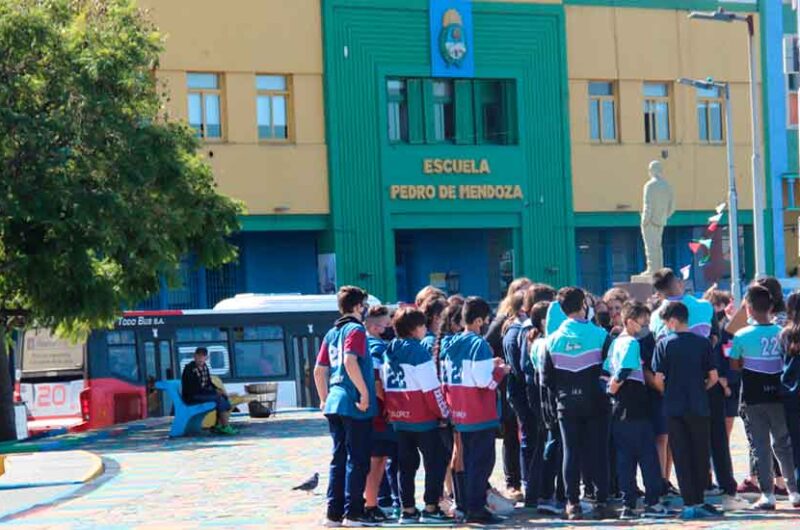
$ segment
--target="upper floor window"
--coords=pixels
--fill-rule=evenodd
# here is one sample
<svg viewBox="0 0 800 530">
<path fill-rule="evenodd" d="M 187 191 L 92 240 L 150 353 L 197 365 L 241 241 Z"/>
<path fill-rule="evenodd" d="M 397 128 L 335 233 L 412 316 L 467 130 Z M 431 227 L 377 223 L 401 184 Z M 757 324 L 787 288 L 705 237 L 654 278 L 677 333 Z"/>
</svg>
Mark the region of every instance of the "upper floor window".
<svg viewBox="0 0 800 530">
<path fill-rule="evenodd" d="M 436 142 L 442 142 L 446 141 L 451 142 L 455 139 L 455 115 L 453 91 L 453 82 L 450 80 L 433 80 L 433 126 L 434 135 L 432 139 Z"/>
<path fill-rule="evenodd" d="M 597 142 L 617 142 L 616 105 L 614 83 L 610 82 L 589 82 L 588 88 L 589 104 L 589 122 L 590 140 Z"/>
<path fill-rule="evenodd" d="M 408 142 L 408 105 L 406 81 L 402 79 L 389 79 L 387 82 L 387 98 L 388 136 L 390 142 Z"/>
<path fill-rule="evenodd" d="M 196 131 L 198 137 L 206 139 L 222 139 L 222 125 L 221 92 L 219 75 L 214 73 L 187 73 L 188 105 L 188 113 L 189 123 Z"/>
<path fill-rule="evenodd" d="M 706 89 L 697 88 L 697 109 L 699 140 L 704 143 L 722 143 L 723 139 L 723 107 L 724 103 L 723 98 L 722 91 L 718 86 Z"/>
<path fill-rule="evenodd" d="M 461 79 L 389 78 L 386 82 L 387 112 L 387 136 L 391 143 L 433 144 L 442 143 L 471 144 L 517 144 L 516 85 L 513 80 L 477 80 Z"/>
<path fill-rule="evenodd" d="M 257 99 L 257 114 L 258 136 L 259 140 L 278 141 L 285 141 L 289 139 L 289 131 L 288 118 L 290 106 L 290 81 L 287 76 L 279 75 L 256 75 Z"/>
<path fill-rule="evenodd" d="M 670 91 L 668 83 L 660 83 L 646 82 L 643 87 L 644 103 L 644 117 L 645 143 L 669 143 L 671 139 L 670 114 Z"/>
</svg>

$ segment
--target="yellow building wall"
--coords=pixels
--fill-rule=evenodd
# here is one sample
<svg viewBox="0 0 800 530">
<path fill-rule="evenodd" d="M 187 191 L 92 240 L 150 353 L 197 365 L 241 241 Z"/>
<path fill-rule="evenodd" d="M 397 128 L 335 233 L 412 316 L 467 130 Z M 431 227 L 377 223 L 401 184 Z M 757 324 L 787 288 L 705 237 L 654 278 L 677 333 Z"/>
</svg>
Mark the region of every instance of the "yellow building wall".
<svg viewBox="0 0 800 530">
<path fill-rule="evenodd" d="M 221 192 L 243 200 L 250 214 L 320 214 L 329 212 L 328 182 L 323 103 L 321 13 L 320 0 L 237 0 L 233 3 L 213 0 L 139 0 L 140 5 L 150 11 L 150 16 L 167 39 L 157 75 L 170 95 L 166 107 L 171 118 L 185 120 L 187 116 L 186 72 L 214 72 L 222 75 L 223 142 L 204 142 L 201 151 L 208 157 Z M 284 144 L 259 143 L 257 135 L 255 74 L 285 74 L 291 77 L 293 112 L 289 114 L 291 142 Z"/>
<path fill-rule="evenodd" d="M 667 179 L 673 184 L 678 210 L 709 210 L 727 198 L 727 168 L 725 146 L 699 143 L 695 89 L 674 82 L 681 77 L 704 79 L 708 77 L 731 83 L 736 174 L 740 207 L 747 208 L 752 204 L 750 178 L 750 122 L 746 27 L 742 24 L 726 24 L 688 20 L 686 11 L 644 9 L 566 6 L 574 207 L 577 212 L 609 211 L 614 212 L 640 211 L 642 199 L 642 186 L 647 178 L 647 166 L 652 159 L 661 159 L 662 150 L 668 151 L 668 158 L 662 161 Z M 617 85 L 618 144 L 597 144 L 589 140 L 588 81 L 612 81 Z M 642 85 L 646 81 L 671 82 L 671 144 L 646 144 L 644 138 Z"/>
</svg>

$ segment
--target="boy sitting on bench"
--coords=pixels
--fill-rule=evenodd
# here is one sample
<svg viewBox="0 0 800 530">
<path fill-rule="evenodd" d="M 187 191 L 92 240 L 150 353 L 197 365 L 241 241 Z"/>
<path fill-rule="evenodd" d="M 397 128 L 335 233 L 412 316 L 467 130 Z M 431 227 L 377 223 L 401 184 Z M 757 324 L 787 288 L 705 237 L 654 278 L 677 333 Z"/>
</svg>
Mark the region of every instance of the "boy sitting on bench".
<svg viewBox="0 0 800 530">
<path fill-rule="evenodd" d="M 208 350 L 203 346 L 196 348 L 193 361 L 186 365 L 182 373 L 181 383 L 183 400 L 188 404 L 194 404 L 208 402 L 216 403 L 217 423 L 212 429 L 215 433 L 230 435 L 239 433 L 229 423 L 229 412 L 231 408 L 230 402 L 222 390 L 216 388 L 212 383 L 209 369 L 207 364 Z"/>
</svg>

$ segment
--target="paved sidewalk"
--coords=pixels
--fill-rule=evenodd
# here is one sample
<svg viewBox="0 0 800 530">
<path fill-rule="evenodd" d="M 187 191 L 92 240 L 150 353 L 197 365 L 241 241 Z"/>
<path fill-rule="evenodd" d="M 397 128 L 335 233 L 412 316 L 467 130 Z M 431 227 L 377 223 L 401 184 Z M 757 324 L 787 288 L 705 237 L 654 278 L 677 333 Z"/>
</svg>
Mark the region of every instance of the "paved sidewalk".
<svg viewBox="0 0 800 530">
<path fill-rule="evenodd" d="M 167 438 L 167 424 L 99 441 L 86 448 L 101 456 L 107 464 L 104 476 L 66 500 L 11 519 L 0 520 L 3 529 L 48 529 L 187 528 L 290 528 L 295 529 L 318 528 L 324 511 L 330 444 L 326 423 L 319 413 L 299 412 L 242 423 L 240 436 L 230 437 L 206 435 L 195 438 L 172 440 Z M 518 509 L 505 526 L 511 528 L 622 528 L 632 526 L 668 529 L 677 527 L 719 529 L 797 529 L 800 512 L 786 509 L 789 505 L 783 501 L 776 513 L 762 514 L 740 513 L 720 519 L 686 524 L 673 520 L 650 525 L 616 521 L 574 524 L 552 519 L 539 519 L 529 510 Z M 738 421 L 732 442 L 738 479 L 747 468 L 744 436 Z M 315 495 L 290 490 L 316 471 L 321 475 L 320 485 Z M 502 468 L 499 451 L 493 479 L 494 484 L 502 484 Z M 422 496 L 422 474 L 418 478 L 417 498 Z"/>
</svg>

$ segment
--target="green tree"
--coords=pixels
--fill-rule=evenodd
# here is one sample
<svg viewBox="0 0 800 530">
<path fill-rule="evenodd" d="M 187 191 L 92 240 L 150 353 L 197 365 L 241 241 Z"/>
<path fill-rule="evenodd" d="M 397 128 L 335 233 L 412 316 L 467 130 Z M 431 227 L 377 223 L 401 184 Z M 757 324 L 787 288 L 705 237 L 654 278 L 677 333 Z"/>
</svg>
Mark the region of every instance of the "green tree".
<svg viewBox="0 0 800 530">
<path fill-rule="evenodd" d="M 197 153 L 198 144 L 193 131 L 184 124 L 170 121 L 163 108 L 165 97 L 155 77 L 163 39 L 144 13 L 130 0 L 3 0 L 0 4 L 0 264 L 0 439 L 14 438 L 10 377 L 3 336 L 18 320 L 71 331 L 109 324 L 124 306 L 132 306 L 158 290 L 161 275 L 175 280 L 181 258 L 191 254 L 199 265 L 214 267 L 235 258 L 235 249 L 225 238 L 237 229 L 240 204 L 217 193 L 210 168 Z"/>
</svg>

